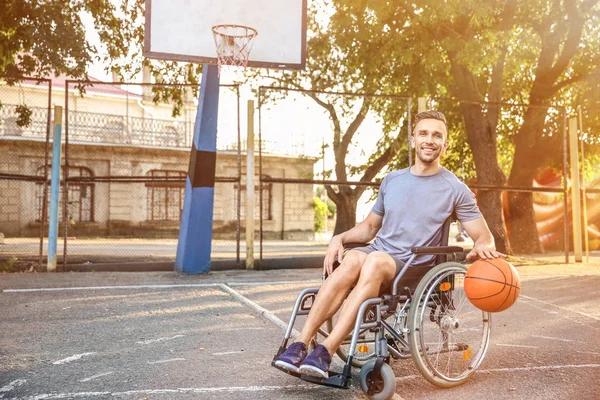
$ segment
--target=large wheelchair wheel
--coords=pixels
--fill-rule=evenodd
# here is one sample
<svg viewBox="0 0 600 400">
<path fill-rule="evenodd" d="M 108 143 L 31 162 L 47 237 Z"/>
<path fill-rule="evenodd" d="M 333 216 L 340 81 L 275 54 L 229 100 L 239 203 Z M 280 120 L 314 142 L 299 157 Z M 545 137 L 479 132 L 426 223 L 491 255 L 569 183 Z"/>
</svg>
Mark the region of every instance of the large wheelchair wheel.
<svg viewBox="0 0 600 400">
<path fill-rule="evenodd" d="M 476 370 L 484 359 L 489 344 L 491 327 L 491 314 L 478 309 L 470 303 L 464 292 L 464 279 L 467 269 L 464 265 L 453 262 L 445 262 L 431 269 L 422 279 L 416 289 L 410 305 L 409 316 L 409 342 L 412 356 L 419 371 L 429 382 L 439 387 L 452 387 L 464 383 Z"/>
</svg>

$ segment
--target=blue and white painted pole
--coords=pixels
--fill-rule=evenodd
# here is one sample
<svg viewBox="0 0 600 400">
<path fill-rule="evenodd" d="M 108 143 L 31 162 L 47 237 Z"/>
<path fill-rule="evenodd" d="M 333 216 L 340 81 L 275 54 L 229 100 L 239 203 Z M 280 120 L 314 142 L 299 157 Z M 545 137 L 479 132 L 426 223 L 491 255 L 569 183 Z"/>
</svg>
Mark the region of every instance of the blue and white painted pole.
<svg viewBox="0 0 600 400">
<path fill-rule="evenodd" d="M 187 178 L 175 265 L 175 270 L 183 273 L 192 274 L 209 273 L 210 267 L 214 198 L 214 190 L 216 166 L 216 142 L 220 80 L 217 65 L 204 65 L 203 68 L 198 107 L 195 124 L 193 141 Z"/>
<path fill-rule="evenodd" d="M 55 106 L 54 111 L 54 131 L 52 149 L 51 187 L 50 196 L 49 230 L 48 233 L 48 248 L 47 271 L 52 272 L 56 270 L 57 260 L 56 256 L 57 248 L 58 224 L 59 193 L 60 183 L 61 161 L 61 134 L 62 110 L 62 106 Z"/>
</svg>

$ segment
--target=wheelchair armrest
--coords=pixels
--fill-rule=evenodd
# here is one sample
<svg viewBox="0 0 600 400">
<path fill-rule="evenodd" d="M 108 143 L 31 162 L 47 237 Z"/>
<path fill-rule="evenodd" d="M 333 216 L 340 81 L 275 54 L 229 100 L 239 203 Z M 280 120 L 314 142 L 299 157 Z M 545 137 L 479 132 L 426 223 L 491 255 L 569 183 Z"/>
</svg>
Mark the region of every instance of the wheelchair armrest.
<svg viewBox="0 0 600 400">
<path fill-rule="evenodd" d="M 417 254 L 443 254 L 460 253 L 464 253 L 464 248 L 457 246 L 420 246 L 411 248 L 412 253 Z"/>
<path fill-rule="evenodd" d="M 347 250 L 348 250 L 359 247 L 363 247 L 368 246 L 369 243 L 352 242 L 350 243 L 345 243 L 344 245 L 344 249 Z"/>
</svg>

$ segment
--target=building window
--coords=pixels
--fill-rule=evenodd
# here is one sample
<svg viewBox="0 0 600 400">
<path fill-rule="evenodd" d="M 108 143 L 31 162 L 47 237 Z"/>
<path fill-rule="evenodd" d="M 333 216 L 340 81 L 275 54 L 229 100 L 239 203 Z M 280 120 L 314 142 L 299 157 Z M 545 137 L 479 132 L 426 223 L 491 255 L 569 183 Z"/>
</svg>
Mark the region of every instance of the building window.
<svg viewBox="0 0 600 400">
<path fill-rule="evenodd" d="M 263 220 L 272 220 L 272 183 L 262 183 L 262 199 L 263 215 L 262 213 Z M 246 205 L 246 185 L 241 185 L 241 192 L 238 188 L 237 183 L 235 186 L 235 206 L 237 206 L 237 196 L 241 194 L 240 211 L 241 219 L 245 219 Z M 260 194 L 261 186 L 255 183 L 254 190 L 254 199 L 255 203 L 254 210 L 254 219 L 260 219 Z M 263 177 L 270 177 L 267 175 L 263 175 Z"/>
<path fill-rule="evenodd" d="M 69 219 L 75 222 L 94 222 L 94 183 L 80 182 L 69 182 L 68 189 L 68 211 Z M 36 221 L 40 222 L 42 217 L 44 187 L 42 183 L 36 184 L 37 216 Z M 92 177 L 93 175 L 90 169 L 83 167 L 69 166 L 69 178 L 86 177 Z M 63 221 L 64 198 L 63 194 L 64 186 L 64 177 L 65 167 L 61 165 L 61 180 L 59 196 L 59 220 Z M 48 179 L 47 186 L 48 200 L 47 204 L 49 210 L 50 186 L 50 179 Z M 37 169 L 37 175 L 44 176 L 44 166 Z M 49 178 L 51 173 L 51 166 L 47 166 Z"/>
<path fill-rule="evenodd" d="M 186 172 L 165 170 L 151 170 L 145 175 L 157 181 L 155 182 L 151 181 L 146 183 L 147 191 L 147 220 L 165 221 L 169 220 L 174 221 L 180 221 L 183 206 Z"/>
</svg>

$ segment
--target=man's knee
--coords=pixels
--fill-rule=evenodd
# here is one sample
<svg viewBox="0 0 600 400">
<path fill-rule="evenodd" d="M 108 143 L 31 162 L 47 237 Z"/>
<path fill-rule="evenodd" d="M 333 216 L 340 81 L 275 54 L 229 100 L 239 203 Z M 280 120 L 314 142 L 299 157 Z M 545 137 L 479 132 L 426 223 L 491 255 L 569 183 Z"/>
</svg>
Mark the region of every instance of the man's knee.
<svg viewBox="0 0 600 400">
<path fill-rule="evenodd" d="M 387 253 L 377 251 L 369 254 L 367 257 L 361 270 L 361 277 L 364 276 L 367 278 L 383 281 L 391 279 L 395 276 L 396 267 L 394 259 Z"/>
<path fill-rule="evenodd" d="M 353 273 L 353 272 L 357 274 L 360 270 L 367 256 L 364 252 L 358 251 L 350 251 L 345 254 L 341 264 L 337 267 L 336 272 L 338 269 L 344 271 L 344 274 Z"/>
</svg>

